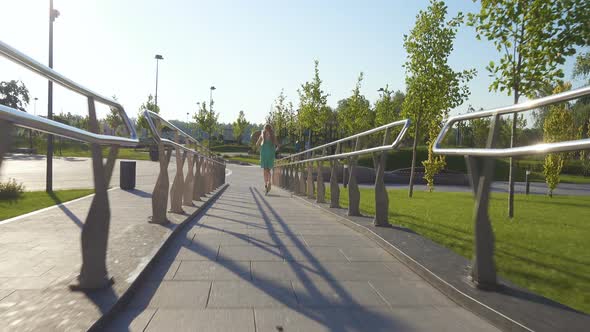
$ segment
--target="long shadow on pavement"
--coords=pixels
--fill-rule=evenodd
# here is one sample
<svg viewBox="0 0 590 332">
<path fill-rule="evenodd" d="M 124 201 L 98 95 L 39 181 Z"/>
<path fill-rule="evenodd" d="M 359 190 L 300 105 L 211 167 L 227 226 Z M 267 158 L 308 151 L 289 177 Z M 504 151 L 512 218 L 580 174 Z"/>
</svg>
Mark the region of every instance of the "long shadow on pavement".
<svg viewBox="0 0 590 332">
<path fill-rule="evenodd" d="M 159 256 L 150 270 L 145 282 L 140 285 L 123 312 L 119 312 L 107 330 L 113 329 L 119 331 L 129 327 L 132 322 L 147 309 L 158 289 L 171 269 L 177 271 L 180 265 L 173 269 L 173 265 L 181 250 L 187 249 L 208 261 L 213 261 L 236 275 L 238 279 L 247 282 L 274 300 L 288 308 L 332 330 L 339 331 L 354 329 L 363 330 L 366 326 L 357 325 L 353 321 L 353 326 L 334 319 L 327 311 L 302 307 L 296 302 L 307 302 L 320 299 L 327 303 L 331 302 L 316 287 L 306 272 L 318 272 L 329 277 L 328 271 L 313 256 L 306 248 L 304 243 L 300 242 L 275 210 L 271 208 L 269 202 L 263 201 L 280 224 L 284 232 L 296 245 L 297 249 L 303 251 L 314 269 L 310 269 L 293 261 L 287 263 L 297 273 L 298 280 L 302 282 L 306 289 L 308 294 L 296 294 L 296 301 L 291 301 L 283 295 L 288 294 L 294 295 L 292 286 L 272 280 L 253 280 L 248 269 L 244 269 L 243 265 L 229 259 L 218 259 L 220 246 L 209 246 L 195 243 L 191 236 L 187 237 L 191 227 L 185 227 L 176 235 L 177 239 L 163 252 Z M 371 322 L 371 328 L 375 330 L 388 330 L 392 328 L 405 328 L 401 322 L 394 322 L 388 317 L 368 310 L 355 302 L 352 296 L 336 280 L 325 279 L 337 293 L 340 298 L 346 301 L 346 306 L 354 308 L 354 312 L 360 313 Z M 271 236 L 280 246 L 281 242 L 275 231 L 268 214 L 264 210 L 259 197 L 251 190 L 252 196 L 256 202 Z M 191 222 L 191 226 L 209 216 L 210 209 L 214 209 L 214 205 L 210 205 Z M 224 232 L 230 234 L 248 243 L 248 236 L 237 232 L 229 232 Z M 249 242 L 256 246 L 274 252 L 270 247 L 258 242 Z M 147 320 L 151 321 L 156 314 L 155 312 L 147 312 Z M 216 228 L 207 225 L 199 224 L 200 227 Z M 225 193 L 215 200 L 224 199 Z M 283 251 L 289 256 L 289 252 L 282 246 Z"/>
</svg>

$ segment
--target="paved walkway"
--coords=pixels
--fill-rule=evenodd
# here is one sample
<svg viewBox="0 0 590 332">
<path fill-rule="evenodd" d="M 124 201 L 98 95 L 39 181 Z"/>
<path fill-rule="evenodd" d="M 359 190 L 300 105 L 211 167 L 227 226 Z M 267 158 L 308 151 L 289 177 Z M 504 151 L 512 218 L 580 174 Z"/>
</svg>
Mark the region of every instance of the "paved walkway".
<svg viewBox="0 0 590 332">
<path fill-rule="evenodd" d="M 148 218 L 151 214 L 151 193 L 157 176 L 158 164 L 151 162 L 138 164 L 138 174 L 152 175 L 139 178 L 136 190 L 126 191 L 116 188 L 109 191 L 109 198 L 111 205 L 111 218 L 108 245 L 107 268 L 115 282 L 113 286 L 100 292 L 83 293 L 70 291 L 68 285 L 75 284 L 81 266 L 80 231 L 88 212 L 92 197 L 87 197 L 27 215 L 0 222 L 0 331 L 85 331 L 113 306 L 151 259 L 176 227 L 195 211 L 196 207 L 184 207 L 186 214 L 167 214 L 171 223 L 164 226 L 148 223 Z M 89 165 L 82 180 L 93 179 Z M 175 176 L 174 168 L 170 167 L 170 179 Z M 113 176 L 112 182 L 118 183 L 118 177 Z M 3 174 L 11 175 L 2 168 Z M 199 207 L 203 202 L 194 202 Z"/>
<path fill-rule="evenodd" d="M 289 193 L 275 188 L 269 196 L 264 196 L 260 187 L 260 168 L 230 166 L 234 174 L 229 178 L 230 186 L 204 215 L 190 223 L 161 257 L 125 308 L 114 317 L 109 326 L 110 330 L 151 331 L 414 331 L 496 331 L 494 327 L 451 301 L 372 241 L 341 224 L 332 216 L 290 197 Z"/>
</svg>

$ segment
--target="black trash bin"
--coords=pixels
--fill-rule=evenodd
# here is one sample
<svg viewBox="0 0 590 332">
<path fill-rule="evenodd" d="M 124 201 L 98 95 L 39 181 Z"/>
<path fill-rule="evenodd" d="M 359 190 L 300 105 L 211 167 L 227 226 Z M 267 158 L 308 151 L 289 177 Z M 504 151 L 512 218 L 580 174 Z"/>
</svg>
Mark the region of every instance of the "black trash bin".
<svg viewBox="0 0 590 332">
<path fill-rule="evenodd" d="M 124 190 L 134 190 L 136 183 L 136 161 L 120 161 L 120 188 Z"/>
</svg>

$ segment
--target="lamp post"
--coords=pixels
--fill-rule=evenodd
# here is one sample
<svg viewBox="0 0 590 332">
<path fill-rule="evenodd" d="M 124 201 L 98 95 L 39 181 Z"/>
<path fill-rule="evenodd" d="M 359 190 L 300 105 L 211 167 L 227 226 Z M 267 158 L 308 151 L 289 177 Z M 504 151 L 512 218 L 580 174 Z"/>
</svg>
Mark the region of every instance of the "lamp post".
<svg viewBox="0 0 590 332">
<path fill-rule="evenodd" d="M 217 89 L 216 88 L 215 86 L 211 86 L 210 89 L 210 102 L 209 111 L 210 119 L 213 119 L 212 104 L 213 106 L 212 96 L 212 92 Z M 211 145 L 213 124 L 211 123 L 209 128 L 208 139 L 208 149 L 210 149 Z"/>
<path fill-rule="evenodd" d="M 34 97 L 34 114 L 36 117 L 36 107 L 38 98 L 36 97 Z"/>
<path fill-rule="evenodd" d="M 157 110 L 158 100 L 158 78 L 159 64 L 159 60 L 163 60 L 163 56 L 158 54 L 156 54 L 154 58 L 156 59 L 156 78 L 155 97 L 155 104 Z"/>
<path fill-rule="evenodd" d="M 47 147 L 46 170 L 46 192 L 52 192 L 52 169 L 53 147 L 53 135 L 48 134 Z M 60 15 L 59 11 L 53 8 L 53 0 L 50 0 L 49 13 L 49 55 L 48 64 L 49 68 L 53 68 L 53 23 L 58 16 Z M 53 87 L 52 82 L 50 79 L 48 82 L 48 104 L 47 119 L 53 119 Z"/>
</svg>

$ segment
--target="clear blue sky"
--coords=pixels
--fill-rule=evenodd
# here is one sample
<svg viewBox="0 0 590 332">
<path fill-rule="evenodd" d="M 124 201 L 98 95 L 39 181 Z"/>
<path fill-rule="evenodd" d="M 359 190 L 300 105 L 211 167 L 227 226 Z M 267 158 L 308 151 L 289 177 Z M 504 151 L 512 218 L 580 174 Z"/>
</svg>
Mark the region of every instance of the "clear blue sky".
<svg viewBox="0 0 590 332">
<path fill-rule="evenodd" d="M 283 88 L 289 99 L 296 105 L 298 101 L 297 88 L 313 76 L 313 59 L 320 60 L 320 73 L 331 106 L 349 95 L 361 70 L 365 75 L 362 91 L 372 103 L 378 98 L 377 90 L 387 84 L 394 89 L 404 89 L 404 61 L 403 36 L 413 27 L 417 12 L 428 5 L 428 0 L 404 1 L 273 1 L 107 0 L 94 1 L 54 0 L 55 6 L 61 13 L 54 26 L 54 69 L 99 93 L 109 96 L 116 95 L 131 117 L 135 117 L 140 104 L 155 90 L 155 54 L 163 54 L 164 60 L 160 62 L 159 103 L 165 118 L 185 120 L 187 112 L 194 113 L 197 101 L 209 100 L 209 87 L 215 84 L 214 98 L 221 122 L 233 121 L 240 110 L 244 110 L 249 121 L 261 123 L 268 112 L 273 101 Z M 0 39 L 43 63 L 47 63 L 48 25 L 48 0 L 2 0 L 0 15 Z M 466 103 L 453 112 L 463 113 L 470 103 L 475 107 L 490 108 L 509 104 L 512 98 L 488 92 L 489 78 L 484 66 L 499 55 L 489 42 L 477 41 L 473 29 L 464 26 L 458 34 L 450 64 L 456 69 L 476 68 L 479 74 L 470 84 L 472 95 Z M 0 80 L 21 79 L 29 87 L 32 97 L 38 97 L 36 114 L 46 114 L 47 81 L 0 57 Z M 56 88 L 53 111 L 86 114 L 86 99 L 64 89 Z M 450 14 L 476 11 L 479 7 L 471 1 L 448 0 Z M 566 78 L 571 78 L 572 58 L 565 65 Z M 98 116 L 106 114 L 106 108 L 101 108 Z M 33 100 L 29 107 L 33 113 Z"/>
</svg>

